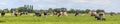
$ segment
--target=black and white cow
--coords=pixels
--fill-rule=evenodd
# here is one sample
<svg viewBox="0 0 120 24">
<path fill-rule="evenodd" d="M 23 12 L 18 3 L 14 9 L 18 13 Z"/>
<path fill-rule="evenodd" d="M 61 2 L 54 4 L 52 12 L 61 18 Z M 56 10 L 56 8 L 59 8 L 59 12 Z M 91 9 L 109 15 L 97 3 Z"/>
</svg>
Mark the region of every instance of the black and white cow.
<svg viewBox="0 0 120 24">
<path fill-rule="evenodd" d="M 78 10 L 75 11 L 75 16 L 79 15 L 80 11 Z"/>
<path fill-rule="evenodd" d="M 5 13 L 4 9 L 1 13 L 1 16 L 4 17 Z"/>
<path fill-rule="evenodd" d="M 105 16 L 104 12 L 99 12 L 98 15 L 99 13 L 100 20 L 106 20 L 104 14 Z"/>
<path fill-rule="evenodd" d="M 17 12 L 15 11 L 13 11 L 13 15 L 18 16 Z"/>
<path fill-rule="evenodd" d="M 35 12 L 35 16 L 36 16 L 40 17 L 41 15 L 41 13 L 37 12 Z"/>
</svg>

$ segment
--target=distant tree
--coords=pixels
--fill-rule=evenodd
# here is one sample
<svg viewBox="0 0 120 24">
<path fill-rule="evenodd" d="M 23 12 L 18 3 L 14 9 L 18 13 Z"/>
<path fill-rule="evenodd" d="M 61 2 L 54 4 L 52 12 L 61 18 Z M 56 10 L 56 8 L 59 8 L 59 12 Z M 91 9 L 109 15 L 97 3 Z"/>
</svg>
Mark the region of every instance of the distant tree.
<svg viewBox="0 0 120 24">
<path fill-rule="evenodd" d="M 11 10 L 10 8 L 10 13 L 13 13 L 13 11 L 18 11 L 14 8 L 12 8 Z"/>
<path fill-rule="evenodd" d="M 63 7 L 62 9 L 61 7 L 61 11 L 66 12 L 67 10 L 67 9 Z"/>
<path fill-rule="evenodd" d="M 8 13 L 9 13 L 9 10 L 8 9 L 4 9 L 5 12 Z"/>
<path fill-rule="evenodd" d="M 16 9 L 20 12 L 27 12 L 31 13 L 34 12 L 33 7 L 33 5 L 24 5 L 23 7 L 19 7 Z"/>
<path fill-rule="evenodd" d="M 39 10 L 40 13 L 42 13 L 46 10 L 41 10 L 43 9 Z"/>
<path fill-rule="evenodd" d="M 85 12 L 85 13 L 89 13 L 90 9 L 86 9 Z"/>
<path fill-rule="evenodd" d="M 120 14 L 120 12 L 116 13 L 119 14 Z"/>
<path fill-rule="evenodd" d="M 26 5 L 23 7 L 27 8 L 27 11 L 25 11 L 31 13 L 34 12 L 33 7 L 33 5 Z"/>
<path fill-rule="evenodd" d="M 24 12 L 27 11 L 27 8 L 23 7 L 19 7 L 16 9 L 20 12 Z"/>
<path fill-rule="evenodd" d="M 106 12 L 104 10 L 98 9 L 96 11 L 97 13 L 102 12 Z"/>
<path fill-rule="evenodd" d="M 56 12 L 61 11 L 61 8 L 55 8 L 56 9 L 52 10 Z"/>
<path fill-rule="evenodd" d="M 73 9 L 71 9 L 67 12 L 70 13 L 75 13 L 75 10 Z"/>
<path fill-rule="evenodd" d="M 50 8 L 49 7 L 48 12 L 52 13 L 50 12 L 53 12 L 53 10 L 54 9 Z"/>
<path fill-rule="evenodd" d="M 80 13 L 86 13 L 86 11 L 84 10 L 80 10 Z"/>
</svg>

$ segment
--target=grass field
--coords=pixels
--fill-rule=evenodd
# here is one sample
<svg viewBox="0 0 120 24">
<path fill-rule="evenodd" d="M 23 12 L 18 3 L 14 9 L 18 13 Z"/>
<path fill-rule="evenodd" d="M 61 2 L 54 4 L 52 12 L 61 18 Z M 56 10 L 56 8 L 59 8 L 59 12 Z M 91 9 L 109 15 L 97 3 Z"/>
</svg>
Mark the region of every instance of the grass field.
<svg viewBox="0 0 120 24">
<path fill-rule="evenodd" d="M 58 16 L 50 16 L 46 17 L 42 16 L 43 17 L 36 17 L 32 15 L 34 14 L 20 16 L 16 17 L 11 15 L 12 14 L 6 14 L 6 16 L 4 17 L 0 17 L 0 24 L 120 24 L 120 14 L 115 15 L 113 16 L 105 15 L 106 19 L 106 21 L 101 21 L 95 20 L 95 18 L 89 15 L 83 15 L 85 16 L 80 15 L 75 17 L 73 14 L 69 14 L 68 16 L 56 17 Z"/>
</svg>

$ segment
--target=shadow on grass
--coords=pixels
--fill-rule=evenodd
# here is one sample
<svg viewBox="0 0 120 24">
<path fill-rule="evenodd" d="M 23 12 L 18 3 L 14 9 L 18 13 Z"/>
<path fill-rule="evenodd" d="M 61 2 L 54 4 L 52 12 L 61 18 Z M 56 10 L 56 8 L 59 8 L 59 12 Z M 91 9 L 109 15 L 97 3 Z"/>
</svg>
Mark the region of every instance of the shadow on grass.
<svg viewBox="0 0 120 24">
<path fill-rule="evenodd" d="M 2 23 L 6 21 L 1 21 L 0 19 L 0 23 Z"/>
</svg>

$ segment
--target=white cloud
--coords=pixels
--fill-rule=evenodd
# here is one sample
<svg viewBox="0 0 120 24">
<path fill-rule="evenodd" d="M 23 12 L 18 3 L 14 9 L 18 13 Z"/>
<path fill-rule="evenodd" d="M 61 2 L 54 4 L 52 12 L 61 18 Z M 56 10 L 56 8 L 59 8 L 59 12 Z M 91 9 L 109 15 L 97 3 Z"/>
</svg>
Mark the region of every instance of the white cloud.
<svg viewBox="0 0 120 24">
<path fill-rule="evenodd" d="M 57 3 L 67 2 L 72 3 L 86 3 L 97 4 L 103 5 L 106 4 L 110 4 L 110 0 L 41 0 L 45 2 Z"/>
<path fill-rule="evenodd" d="M 103 5 L 110 4 L 112 2 L 109 0 L 92 0 L 94 1 L 90 1 L 89 3 L 96 4 Z"/>
<path fill-rule="evenodd" d="M 7 5 L 7 3 L 3 2 L 1 2 L 0 5 Z"/>
<path fill-rule="evenodd" d="M 30 0 L 33 2 L 39 2 L 41 0 Z"/>
<path fill-rule="evenodd" d="M 29 2 L 27 1 L 34 2 L 39 2 L 41 0 L 24 0 L 22 1 Z"/>
<path fill-rule="evenodd" d="M 66 2 L 77 3 L 89 3 L 94 4 L 103 5 L 110 4 L 112 2 L 109 0 L 46 0 L 44 1 L 55 2 L 59 3 L 62 2 Z"/>
<path fill-rule="evenodd" d="M 76 3 L 80 3 L 83 2 L 84 3 L 89 1 L 85 0 L 68 0 L 68 1 Z"/>
</svg>

